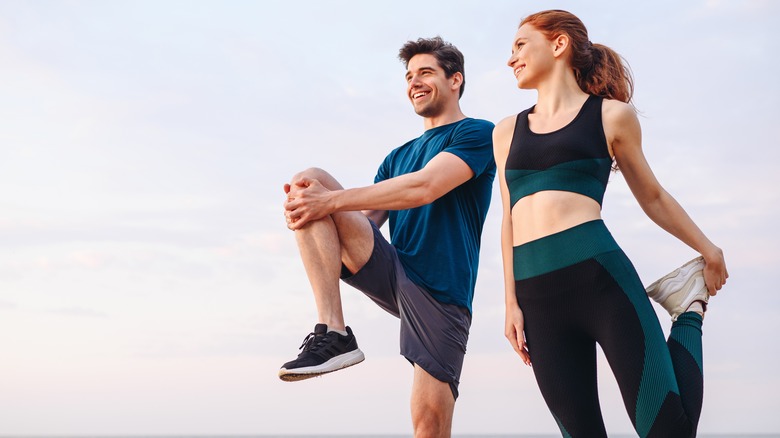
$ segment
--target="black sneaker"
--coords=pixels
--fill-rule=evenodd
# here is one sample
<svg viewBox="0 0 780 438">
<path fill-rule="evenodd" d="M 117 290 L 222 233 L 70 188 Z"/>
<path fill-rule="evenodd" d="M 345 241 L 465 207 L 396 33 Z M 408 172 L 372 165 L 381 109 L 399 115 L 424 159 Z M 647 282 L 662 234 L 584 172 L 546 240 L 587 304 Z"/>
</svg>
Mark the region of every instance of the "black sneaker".
<svg viewBox="0 0 780 438">
<path fill-rule="evenodd" d="M 296 381 L 315 377 L 354 365 L 364 360 L 364 354 L 358 347 L 355 337 L 350 328 L 346 326 L 347 337 L 332 331 L 328 333 L 326 324 L 316 324 L 314 331 L 305 338 L 300 348 L 302 350 L 297 359 L 284 364 L 278 374 L 280 379 L 284 381 Z"/>
</svg>

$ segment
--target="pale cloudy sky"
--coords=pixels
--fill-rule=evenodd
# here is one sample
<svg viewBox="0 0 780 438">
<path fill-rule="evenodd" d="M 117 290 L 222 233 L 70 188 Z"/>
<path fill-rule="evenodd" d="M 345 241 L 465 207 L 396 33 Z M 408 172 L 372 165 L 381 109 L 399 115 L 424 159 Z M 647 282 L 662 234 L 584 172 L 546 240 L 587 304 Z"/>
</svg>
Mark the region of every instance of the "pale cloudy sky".
<svg viewBox="0 0 780 438">
<path fill-rule="evenodd" d="M 460 47 L 466 56 L 467 89 L 461 104 L 467 115 L 495 121 L 532 105 L 535 94 L 517 89 L 505 62 L 520 17 L 549 7 L 567 8 L 584 19 L 593 40 L 616 48 L 633 66 L 646 153 L 660 180 L 726 254 L 732 279 L 711 304 L 704 327 L 706 395 L 700 432 L 779 432 L 780 298 L 774 288 L 780 258 L 777 228 L 780 218 L 777 54 L 779 3 L 774 1 L 559 1 L 412 2 L 304 1 L 0 1 L 0 434 L 410 433 L 408 400 L 412 369 L 398 353 L 397 322 L 352 289 L 344 288 L 345 312 L 368 359 L 361 365 L 323 378 L 292 384 L 279 381 L 275 374 L 315 323 L 314 307 L 291 233 L 283 226 L 281 186 L 293 172 L 314 165 L 328 169 L 347 186 L 369 184 L 383 155 L 421 132 L 422 124 L 404 97 L 403 67 L 395 56 L 405 40 L 438 34 Z M 523 366 L 503 337 L 503 291 L 498 243 L 500 202 L 493 203 L 486 225 L 471 337 L 453 429 L 455 433 L 555 433 L 557 429 L 538 392 L 531 370 Z M 653 225 L 642 213 L 620 177 L 614 175 L 605 202 L 604 219 L 647 283 L 694 256 L 694 252 Z M 607 364 L 601 360 L 602 407 L 611 434 L 632 431 Z M 350 421 L 334 422 L 334 409 L 344 413 Z M 667 331 L 668 315 L 658 312 Z"/>
</svg>

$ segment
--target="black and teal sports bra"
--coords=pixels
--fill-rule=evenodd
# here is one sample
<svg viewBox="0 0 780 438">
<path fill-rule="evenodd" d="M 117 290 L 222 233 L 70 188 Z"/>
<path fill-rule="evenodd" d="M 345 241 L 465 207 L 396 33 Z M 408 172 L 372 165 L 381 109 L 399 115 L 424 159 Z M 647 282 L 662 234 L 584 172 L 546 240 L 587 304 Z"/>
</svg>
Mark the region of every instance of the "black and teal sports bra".
<svg viewBox="0 0 780 438">
<path fill-rule="evenodd" d="M 528 114 L 534 111 L 535 106 L 518 114 L 505 168 L 505 176 L 510 194 L 511 206 L 524 197 L 540 191 L 551 190 L 573 192 L 587 196 L 597 201 L 601 205 L 612 165 L 612 161 L 603 128 L 601 112 L 603 98 L 590 95 L 575 118 L 569 124 L 558 130 L 548 133 L 538 134 L 531 131 L 528 124 Z"/>
</svg>

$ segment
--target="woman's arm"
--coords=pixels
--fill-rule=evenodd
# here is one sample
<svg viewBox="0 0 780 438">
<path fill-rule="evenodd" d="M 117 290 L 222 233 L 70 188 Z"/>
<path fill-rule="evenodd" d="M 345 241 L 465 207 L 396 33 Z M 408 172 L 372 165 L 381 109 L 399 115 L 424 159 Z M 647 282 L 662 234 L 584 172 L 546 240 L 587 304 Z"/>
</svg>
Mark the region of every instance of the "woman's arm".
<svg viewBox="0 0 780 438">
<path fill-rule="evenodd" d="M 510 117 L 500 122 L 493 131 L 493 138 L 494 156 L 496 163 L 503 209 L 501 228 L 501 245 L 505 290 L 505 306 L 506 310 L 505 327 L 505 335 L 526 366 L 531 364 L 530 357 L 525 344 L 523 331 L 524 327 L 523 314 L 516 299 L 513 269 L 513 238 L 510 197 L 505 178 L 505 166 L 511 142 L 511 137 L 514 130 L 514 118 Z"/>
<path fill-rule="evenodd" d="M 704 271 L 705 282 L 711 295 L 715 295 L 726 282 L 728 276 L 723 251 L 711 242 L 689 216 L 677 201 L 661 186 L 649 166 L 643 153 L 641 145 L 641 128 L 634 109 L 629 105 L 618 101 L 604 100 L 603 117 L 605 133 L 620 170 L 633 194 L 648 217 L 665 230 L 698 252 L 704 257 L 706 264 Z"/>
</svg>

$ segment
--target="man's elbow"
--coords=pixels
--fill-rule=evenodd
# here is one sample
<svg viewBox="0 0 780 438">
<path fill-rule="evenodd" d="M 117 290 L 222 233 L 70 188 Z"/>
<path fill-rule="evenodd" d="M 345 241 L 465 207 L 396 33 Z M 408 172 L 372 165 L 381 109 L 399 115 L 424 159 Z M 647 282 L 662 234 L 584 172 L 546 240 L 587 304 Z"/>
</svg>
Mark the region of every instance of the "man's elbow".
<svg viewBox="0 0 780 438">
<path fill-rule="evenodd" d="M 429 192 L 425 192 L 419 197 L 418 201 L 419 205 L 427 205 L 433 203 L 438 197 L 433 194 Z"/>
<path fill-rule="evenodd" d="M 413 202 L 419 206 L 427 205 L 433 202 L 443 195 L 442 193 L 430 184 L 425 184 L 417 190 L 416 189 Z"/>
</svg>

